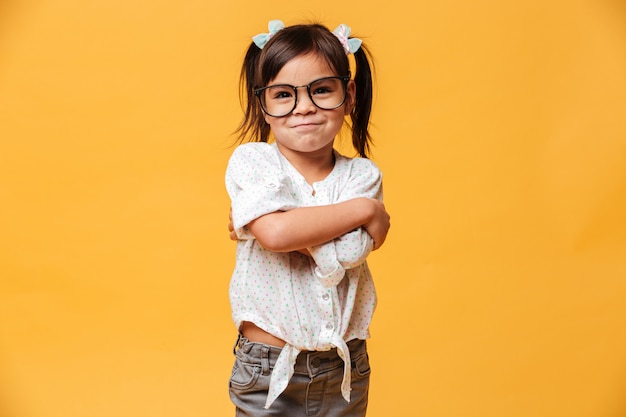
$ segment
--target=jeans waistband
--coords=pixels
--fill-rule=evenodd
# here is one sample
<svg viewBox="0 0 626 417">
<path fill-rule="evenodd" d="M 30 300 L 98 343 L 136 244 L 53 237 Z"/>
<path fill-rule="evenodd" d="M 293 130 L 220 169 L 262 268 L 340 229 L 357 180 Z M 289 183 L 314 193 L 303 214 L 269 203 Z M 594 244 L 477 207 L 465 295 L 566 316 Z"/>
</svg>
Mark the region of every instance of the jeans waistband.
<svg viewBox="0 0 626 417">
<path fill-rule="evenodd" d="M 281 348 L 256 342 L 252 342 L 240 335 L 235 346 L 236 354 L 241 361 L 249 364 L 261 366 L 264 374 L 267 374 L 274 366 L 278 357 L 282 351 Z M 336 348 L 326 351 L 301 351 L 297 358 L 294 370 L 295 373 L 306 374 L 317 374 L 343 366 L 344 362 L 339 356 Z M 350 352 L 351 359 L 353 367 L 355 361 L 367 352 L 365 340 L 358 339 L 354 339 L 346 343 Z"/>
</svg>

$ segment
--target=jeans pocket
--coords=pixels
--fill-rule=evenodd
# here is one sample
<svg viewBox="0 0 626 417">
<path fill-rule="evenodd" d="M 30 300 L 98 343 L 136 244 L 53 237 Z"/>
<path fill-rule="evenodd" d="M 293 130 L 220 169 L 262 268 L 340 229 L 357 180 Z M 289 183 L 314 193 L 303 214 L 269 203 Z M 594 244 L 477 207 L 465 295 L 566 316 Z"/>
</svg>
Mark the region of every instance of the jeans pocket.
<svg viewBox="0 0 626 417">
<path fill-rule="evenodd" d="M 354 373 L 357 377 L 363 378 L 369 376 L 371 372 L 368 355 L 366 353 L 356 358 L 355 358 L 352 364 L 352 369 Z"/>
<path fill-rule="evenodd" d="M 237 361 L 234 367 L 230 380 L 230 384 L 231 388 L 239 390 L 243 390 L 248 389 L 255 385 L 260 375 L 262 370 L 261 366 L 257 365 L 248 364 Z"/>
</svg>

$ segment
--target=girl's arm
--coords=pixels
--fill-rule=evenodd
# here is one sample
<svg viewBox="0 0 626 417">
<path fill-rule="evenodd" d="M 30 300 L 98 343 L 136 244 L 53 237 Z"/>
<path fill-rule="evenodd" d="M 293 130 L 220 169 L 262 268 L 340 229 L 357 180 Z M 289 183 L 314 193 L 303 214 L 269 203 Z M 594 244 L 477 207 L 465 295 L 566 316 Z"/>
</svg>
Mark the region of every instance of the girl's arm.
<svg viewBox="0 0 626 417">
<path fill-rule="evenodd" d="M 259 243 L 266 249 L 277 252 L 283 252 L 296 251 L 319 245 L 332 240 L 358 227 L 363 226 L 374 240 L 374 250 L 383 244 L 390 226 L 390 218 L 382 202 L 375 199 L 365 198 L 356 198 L 343 202 L 325 206 L 303 207 L 285 211 L 274 212 L 260 217 L 249 223 L 248 227 Z"/>
</svg>

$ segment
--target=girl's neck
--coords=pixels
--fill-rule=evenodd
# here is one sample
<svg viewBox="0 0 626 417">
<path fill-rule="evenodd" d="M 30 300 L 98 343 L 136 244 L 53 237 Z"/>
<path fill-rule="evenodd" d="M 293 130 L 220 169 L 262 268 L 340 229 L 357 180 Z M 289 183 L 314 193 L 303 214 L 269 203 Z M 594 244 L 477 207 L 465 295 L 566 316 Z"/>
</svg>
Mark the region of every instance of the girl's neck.
<svg viewBox="0 0 626 417">
<path fill-rule="evenodd" d="M 335 164 L 335 156 L 332 146 L 327 149 L 321 150 L 318 152 L 299 152 L 285 148 L 278 144 L 278 150 L 303 177 L 310 184 L 323 180 L 332 172 Z"/>
</svg>

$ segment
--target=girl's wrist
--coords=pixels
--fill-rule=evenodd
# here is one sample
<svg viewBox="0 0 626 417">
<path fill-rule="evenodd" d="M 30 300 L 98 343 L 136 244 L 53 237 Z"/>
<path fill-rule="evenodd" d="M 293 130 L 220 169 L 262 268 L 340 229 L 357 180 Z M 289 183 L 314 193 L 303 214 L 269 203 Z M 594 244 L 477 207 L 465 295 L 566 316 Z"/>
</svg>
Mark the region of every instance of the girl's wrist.
<svg viewBox="0 0 626 417">
<path fill-rule="evenodd" d="M 375 215 L 375 207 L 374 203 L 371 199 L 364 197 L 360 197 L 356 199 L 358 205 L 357 212 L 358 213 L 356 217 L 359 219 L 359 226 L 364 226 L 372 221 Z"/>
</svg>

